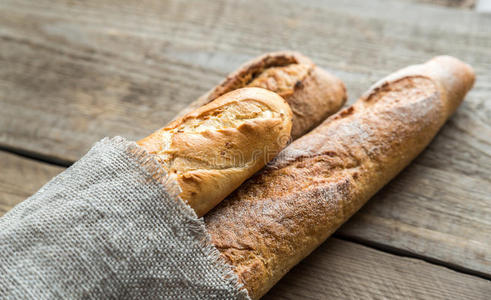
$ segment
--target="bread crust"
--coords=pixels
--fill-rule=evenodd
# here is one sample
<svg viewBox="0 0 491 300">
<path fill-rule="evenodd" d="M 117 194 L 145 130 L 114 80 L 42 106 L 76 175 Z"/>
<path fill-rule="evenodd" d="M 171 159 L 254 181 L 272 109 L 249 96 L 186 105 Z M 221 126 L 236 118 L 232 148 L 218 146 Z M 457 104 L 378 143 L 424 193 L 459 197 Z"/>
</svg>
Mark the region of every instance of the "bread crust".
<svg viewBox="0 0 491 300">
<path fill-rule="evenodd" d="M 214 244 L 234 270 L 252 298 L 257 299 L 266 293 L 279 279 L 327 238 L 371 197 L 394 177 L 426 147 L 444 123 L 458 106 L 474 81 L 474 73 L 471 67 L 452 57 L 445 56 L 435 58 L 425 64 L 408 67 L 385 78 L 376 84 L 353 105 L 332 116 L 311 132 L 294 142 L 282 151 L 277 158 L 264 169 L 246 182 L 205 217 L 206 226 Z"/>
<path fill-rule="evenodd" d="M 157 156 L 169 175 L 175 179 L 181 189 L 180 197 L 192 207 L 198 216 L 202 216 L 261 168 L 285 147 L 290 137 L 292 122 L 292 113 L 288 104 L 278 95 L 265 89 L 255 88 L 244 88 L 230 92 L 174 121 L 137 143 L 149 152 Z"/>
<path fill-rule="evenodd" d="M 207 103 L 224 94 L 238 88 L 248 87 L 262 87 L 277 93 L 285 99 L 290 106 L 293 112 L 292 138 L 295 139 L 301 136 L 319 124 L 326 118 L 339 110 L 344 104 L 347 98 L 345 86 L 339 79 L 318 67 L 308 58 L 299 53 L 290 51 L 268 53 L 258 57 L 246 63 L 227 76 L 225 80 L 194 102 L 181 112 L 179 116 Z"/>
</svg>

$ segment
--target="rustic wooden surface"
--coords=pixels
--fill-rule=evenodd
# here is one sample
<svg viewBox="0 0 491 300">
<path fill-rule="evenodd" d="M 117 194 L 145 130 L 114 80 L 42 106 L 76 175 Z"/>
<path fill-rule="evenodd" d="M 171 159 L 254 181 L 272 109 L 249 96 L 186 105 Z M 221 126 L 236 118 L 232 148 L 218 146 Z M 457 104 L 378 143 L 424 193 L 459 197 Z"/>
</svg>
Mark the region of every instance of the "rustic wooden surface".
<svg viewBox="0 0 491 300">
<path fill-rule="evenodd" d="M 491 288 L 489 281 L 464 274 L 430 264 L 417 259 L 401 257 L 389 254 L 335 238 L 331 238 L 289 273 L 263 299 L 310 299 L 314 300 L 323 299 L 446 299 L 489 299 Z"/>
<path fill-rule="evenodd" d="M 440 5 L 458 8 L 462 8 L 469 9 L 475 8 L 477 0 L 407 0 L 409 1 L 423 3 L 427 3 L 433 5 Z"/>
<path fill-rule="evenodd" d="M 398 256 L 373 249 L 348 241 L 331 238 L 299 265 L 294 268 L 264 299 L 319 299 L 323 298 L 346 299 L 384 298 L 390 295 L 390 299 L 430 299 L 486 299 L 491 291 L 491 284 L 487 280 L 458 272 L 417 259 Z M 0 215 L 7 211 L 10 207 L 21 201 L 40 188 L 42 184 L 61 172 L 64 168 L 25 158 L 10 153 L 0 152 L 0 190 Z"/>
<path fill-rule="evenodd" d="M 475 88 L 430 146 L 413 164 L 375 197 L 336 234 L 345 241 L 337 249 L 353 249 L 353 257 L 371 257 L 359 243 L 381 250 L 419 258 L 431 262 L 415 264 L 413 272 L 438 272 L 439 286 L 453 286 L 457 277 L 447 276 L 445 266 L 458 271 L 463 283 L 479 292 L 489 281 L 465 273 L 491 279 L 491 24 L 491 15 L 406 0 L 390 1 L 312 1 L 275 0 L 258 4 L 253 1 L 87 1 L 83 2 L 2 0 L 0 7 L 0 148 L 61 165 L 68 165 L 86 152 L 91 145 L 103 136 L 122 135 L 132 139 L 140 138 L 166 123 L 177 112 L 246 60 L 264 52 L 282 49 L 295 49 L 308 55 L 321 66 L 333 72 L 345 82 L 352 102 L 377 79 L 409 64 L 422 62 L 438 54 L 454 55 L 473 65 L 478 77 Z M 0 152 L 0 214 L 29 195 L 63 168 Z M 331 273 L 331 265 L 340 255 L 318 250 L 315 255 L 327 263 L 302 264 L 277 287 L 272 295 L 289 298 L 312 289 L 322 295 L 336 295 L 332 286 L 326 287 L 334 277 L 305 276 L 301 287 L 292 283 L 292 275 Z M 338 280 L 348 282 L 357 292 L 355 277 L 371 288 L 367 291 L 374 299 L 392 291 L 386 285 L 401 285 L 394 272 L 403 269 L 408 260 L 389 264 L 394 271 L 380 272 L 388 281 L 384 282 L 367 266 L 336 273 Z M 419 282 L 400 289 L 402 293 L 424 297 L 445 295 L 433 292 L 426 284 Z M 468 288 L 461 294 L 447 294 L 459 298 L 474 296 Z M 387 254 L 377 250 L 372 258 L 383 260 Z M 347 299 L 358 294 L 346 294 Z M 386 259 L 397 261 L 399 256 Z"/>
<path fill-rule="evenodd" d="M 14 206 L 33 194 L 43 185 L 53 177 L 65 169 L 65 168 L 29 159 L 12 154 L 0 151 L 0 217 Z"/>
</svg>

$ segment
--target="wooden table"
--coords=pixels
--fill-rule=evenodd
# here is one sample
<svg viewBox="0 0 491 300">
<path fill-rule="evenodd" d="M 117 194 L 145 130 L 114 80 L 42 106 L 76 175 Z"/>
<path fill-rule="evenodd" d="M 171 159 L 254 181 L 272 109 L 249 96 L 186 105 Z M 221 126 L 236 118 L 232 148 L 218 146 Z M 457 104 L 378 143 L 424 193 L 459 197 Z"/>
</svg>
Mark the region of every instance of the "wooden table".
<svg viewBox="0 0 491 300">
<path fill-rule="evenodd" d="M 351 103 L 376 80 L 406 65 L 422 62 L 438 54 L 454 55 L 473 65 L 477 73 L 476 85 L 463 104 L 423 154 L 375 197 L 328 241 L 287 275 L 265 298 L 272 299 L 330 298 L 337 299 L 374 298 L 491 299 L 491 14 L 481 14 L 470 9 L 431 5 L 428 1 L 394 0 L 314 1 L 275 0 L 266 2 L 246 1 L 119 1 L 1 0 L 0 9 L 0 215 L 33 193 L 51 178 L 80 157 L 101 137 L 120 135 L 133 139 L 143 137 L 171 119 L 174 114 L 215 84 L 244 61 L 265 52 L 292 48 L 308 55 L 319 65 L 331 71 L 346 82 Z M 469 5 L 470 1 L 438 0 L 442 3 Z"/>
</svg>

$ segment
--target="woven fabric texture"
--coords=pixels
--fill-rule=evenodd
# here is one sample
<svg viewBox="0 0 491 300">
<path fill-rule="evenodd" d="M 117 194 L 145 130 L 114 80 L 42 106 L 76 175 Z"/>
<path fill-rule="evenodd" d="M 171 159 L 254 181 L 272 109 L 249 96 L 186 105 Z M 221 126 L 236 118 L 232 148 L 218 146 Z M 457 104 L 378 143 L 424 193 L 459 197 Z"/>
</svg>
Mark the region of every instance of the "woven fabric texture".
<svg viewBox="0 0 491 300">
<path fill-rule="evenodd" d="M 178 186 L 166 179 L 166 174 L 154 159 L 135 144 L 119 137 L 99 141 L 82 159 L 53 179 L 32 196 L 18 205 L 0 219 L 0 299 L 216 299 L 249 299 L 246 292 L 238 285 L 236 277 L 227 264 L 221 260 L 218 252 L 210 242 L 202 219 L 198 219 L 193 210 L 177 198 Z"/>
</svg>

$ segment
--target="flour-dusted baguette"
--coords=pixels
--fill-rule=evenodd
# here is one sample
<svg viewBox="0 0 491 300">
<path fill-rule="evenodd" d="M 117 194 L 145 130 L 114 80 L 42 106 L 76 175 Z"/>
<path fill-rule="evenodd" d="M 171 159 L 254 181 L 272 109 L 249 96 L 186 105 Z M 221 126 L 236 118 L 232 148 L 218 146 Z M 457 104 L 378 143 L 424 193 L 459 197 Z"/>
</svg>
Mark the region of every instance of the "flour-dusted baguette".
<svg viewBox="0 0 491 300">
<path fill-rule="evenodd" d="M 319 124 L 326 118 L 339 110 L 344 104 L 347 98 L 344 84 L 337 78 L 313 64 L 310 59 L 296 52 L 286 51 L 269 53 L 256 58 L 242 66 L 230 75 L 220 84 L 201 97 L 182 111 L 180 116 L 215 99 L 220 96 L 235 89 L 246 87 L 255 87 L 264 88 L 277 93 L 287 101 L 293 112 L 292 138 L 295 139 L 301 136 Z"/>
<path fill-rule="evenodd" d="M 253 299 L 260 298 L 289 270 L 318 246 L 380 189 L 392 179 L 424 149 L 460 103 L 474 81 L 474 73 L 471 67 L 452 57 L 444 56 L 435 58 L 424 64 L 409 67 L 389 76 L 376 84 L 352 106 L 332 116 L 310 133 L 297 140 L 282 151 L 274 162 L 244 184 L 204 218 L 213 242 L 227 262 L 231 265 Z"/>
<path fill-rule="evenodd" d="M 314 127 L 327 117 L 340 109 L 347 99 L 346 92 L 344 85 L 340 80 L 317 67 L 306 57 L 298 53 L 286 51 L 265 54 L 247 63 L 231 74 L 220 84 L 191 104 L 179 114 L 178 123 L 182 117 L 203 106 L 212 103 L 226 94 L 238 89 L 255 87 L 267 89 L 276 93 L 285 98 L 293 114 L 290 137 L 296 139 Z M 209 167 L 218 169 L 213 172 L 209 170 L 201 172 L 188 170 L 179 176 L 177 170 L 177 180 L 183 191 L 180 195 L 200 216 L 204 214 L 231 192 L 256 171 L 266 163 L 264 159 L 258 161 L 255 166 L 241 171 L 232 164 Z M 162 148 L 169 143 L 165 141 L 168 130 L 164 128 L 138 142 L 152 154 L 158 154 L 164 165 L 170 172 L 168 160 L 173 158 L 163 152 Z M 205 147 L 200 147 L 197 156 L 193 161 L 207 164 L 213 159 L 224 160 L 216 154 L 222 153 L 218 140 L 216 145 L 211 144 Z M 249 135 L 251 142 L 249 147 L 244 144 L 246 152 L 251 150 L 258 145 L 263 137 Z M 190 152 L 189 146 L 184 143 L 180 143 L 178 148 L 172 149 L 174 157 L 178 151 Z M 263 149 L 268 159 L 273 157 L 280 149 Z M 214 136 L 209 139 L 221 139 L 222 145 L 232 145 L 224 140 L 228 138 L 236 138 L 232 135 L 218 138 Z M 281 132 L 280 145 L 284 147 L 288 136 Z M 242 155 L 237 153 L 235 157 L 229 157 L 228 161 L 237 160 L 237 156 Z M 182 162 L 175 165 L 178 171 L 181 166 Z M 270 141 L 266 138 L 262 141 L 265 145 Z M 255 151 L 253 156 L 261 156 L 259 152 Z M 229 170 L 217 170 L 225 167 Z M 272 136 L 277 132 L 268 133 Z M 211 147 L 215 151 L 208 151 Z"/>
<path fill-rule="evenodd" d="M 174 177 L 182 190 L 179 196 L 194 209 L 198 216 L 202 216 L 261 168 L 280 151 L 285 147 L 290 137 L 292 122 L 292 113 L 288 104 L 277 94 L 267 90 L 258 88 L 245 88 L 232 91 L 172 122 L 167 126 L 137 142 L 150 153 L 156 155 L 170 176 Z"/>
</svg>

